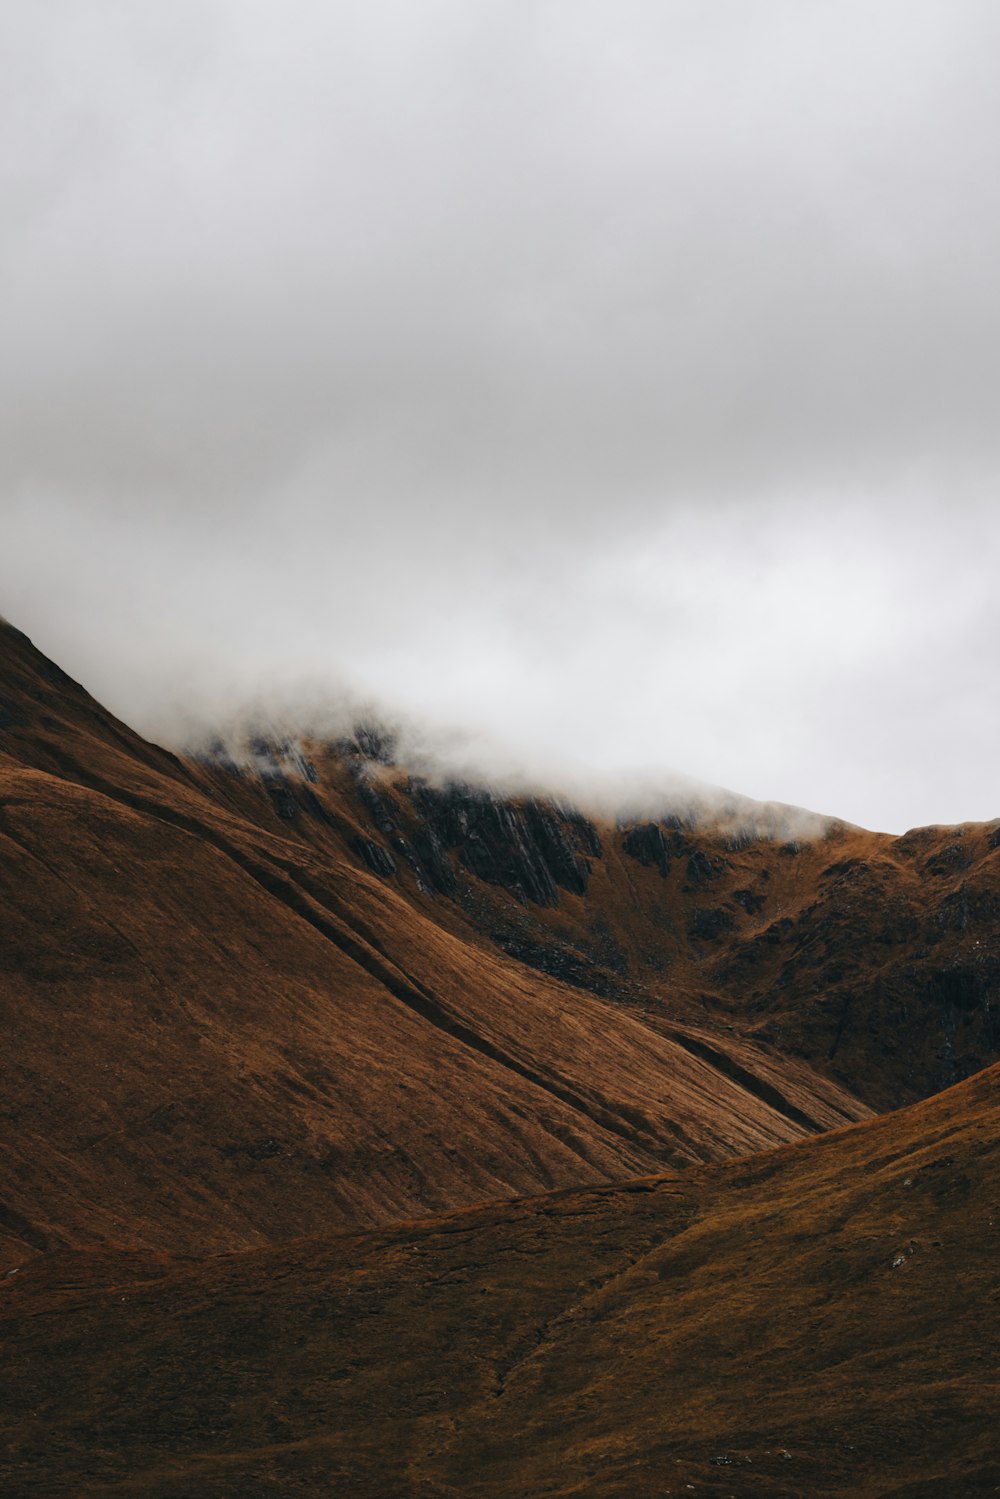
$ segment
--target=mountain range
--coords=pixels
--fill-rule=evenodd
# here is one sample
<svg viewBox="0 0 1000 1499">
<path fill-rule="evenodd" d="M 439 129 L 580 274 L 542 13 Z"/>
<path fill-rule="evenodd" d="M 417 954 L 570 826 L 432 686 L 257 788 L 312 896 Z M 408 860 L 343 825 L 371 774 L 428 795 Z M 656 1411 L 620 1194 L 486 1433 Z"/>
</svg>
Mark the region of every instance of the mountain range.
<svg viewBox="0 0 1000 1499">
<path fill-rule="evenodd" d="M 0 1492 L 16 1495 L 596 1495 L 925 1496 L 998 1492 L 997 1305 L 1000 822 L 884 835 L 791 809 L 726 798 L 610 820 L 552 797 L 455 782 L 399 764 L 391 733 L 367 723 L 334 740 L 261 732 L 180 755 L 155 746 L 116 719 L 10 625 L 0 623 L 0 1013 L 5 1044 L 0 1115 L 0 1316 L 6 1353 L 0 1400 Z"/>
</svg>

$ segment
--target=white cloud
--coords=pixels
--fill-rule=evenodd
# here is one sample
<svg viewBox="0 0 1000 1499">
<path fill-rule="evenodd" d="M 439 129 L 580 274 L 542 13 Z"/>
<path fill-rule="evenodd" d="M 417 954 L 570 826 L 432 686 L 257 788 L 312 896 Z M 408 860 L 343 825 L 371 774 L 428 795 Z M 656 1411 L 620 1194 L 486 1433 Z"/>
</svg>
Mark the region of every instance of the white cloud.
<svg viewBox="0 0 1000 1499">
<path fill-rule="evenodd" d="M 1000 14 L 990 3 L 684 3 L 412 4 L 90 4 L 12 8 L 0 19 L 11 82 L 0 103 L 0 519 L 3 610 L 128 717 L 162 733 L 180 701 L 220 707 L 274 679 L 345 682 L 504 741 L 528 763 L 671 767 L 879 825 L 992 814 L 999 716 L 990 706 L 997 540 L 1000 187 L 1000 101 L 993 80 Z"/>
</svg>

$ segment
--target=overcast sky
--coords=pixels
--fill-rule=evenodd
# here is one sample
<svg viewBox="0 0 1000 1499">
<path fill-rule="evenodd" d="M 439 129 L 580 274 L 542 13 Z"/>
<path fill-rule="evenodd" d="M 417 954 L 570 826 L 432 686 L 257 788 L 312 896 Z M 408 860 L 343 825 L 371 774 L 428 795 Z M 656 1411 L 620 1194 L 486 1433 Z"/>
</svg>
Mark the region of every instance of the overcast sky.
<svg viewBox="0 0 1000 1499">
<path fill-rule="evenodd" d="M 169 739 L 253 696 L 359 692 L 437 725 L 457 726 L 533 772 L 644 775 L 675 771 L 884 828 L 1000 815 L 1000 7 L 994 0 L 308 0 L 0 0 L 0 610 L 138 728 Z"/>
</svg>

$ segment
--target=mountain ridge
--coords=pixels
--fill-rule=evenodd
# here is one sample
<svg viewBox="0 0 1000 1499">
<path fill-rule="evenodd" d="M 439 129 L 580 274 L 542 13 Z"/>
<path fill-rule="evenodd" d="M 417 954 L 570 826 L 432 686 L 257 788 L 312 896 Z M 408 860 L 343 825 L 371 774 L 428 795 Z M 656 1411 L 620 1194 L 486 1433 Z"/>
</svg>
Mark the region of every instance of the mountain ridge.
<svg viewBox="0 0 1000 1499">
<path fill-rule="evenodd" d="M 4 1022 L 15 1064 L 8 1074 L 5 1147 L 14 1164 L 4 1191 L 9 1259 L 35 1243 L 119 1242 L 127 1224 L 137 1243 L 235 1248 L 317 1222 L 331 1227 L 389 1219 L 508 1192 L 513 1195 L 752 1149 L 865 1114 L 864 1106 L 799 1063 L 782 1069 L 733 1040 L 728 1072 L 632 1015 L 504 956 L 407 901 L 346 848 L 304 845 L 279 817 L 249 819 L 203 786 L 204 770 L 146 745 L 8 631 L 0 694 L 18 720 L 0 731 L 0 832 L 6 852 L 2 914 L 7 970 Z M 754 1094 L 739 1079 L 766 1069 Z M 461 1082 L 443 1094 L 435 1083 L 442 1074 Z"/>
<path fill-rule="evenodd" d="M 1000 1194 L 996 987 L 999 982 L 1000 838 L 996 824 L 917 830 L 896 839 L 833 823 L 815 840 L 782 840 L 668 817 L 615 826 L 539 798 L 498 798 L 479 787 L 428 787 L 344 743 L 261 747 L 251 768 L 149 746 L 5 625 L 0 625 L 0 1016 L 6 1043 L 0 1148 L 0 1482 L 10 1494 L 185 1499 L 289 1493 L 619 1499 L 696 1492 L 731 1499 L 921 1499 L 998 1491 L 995 1266 Z"/>
</svg>

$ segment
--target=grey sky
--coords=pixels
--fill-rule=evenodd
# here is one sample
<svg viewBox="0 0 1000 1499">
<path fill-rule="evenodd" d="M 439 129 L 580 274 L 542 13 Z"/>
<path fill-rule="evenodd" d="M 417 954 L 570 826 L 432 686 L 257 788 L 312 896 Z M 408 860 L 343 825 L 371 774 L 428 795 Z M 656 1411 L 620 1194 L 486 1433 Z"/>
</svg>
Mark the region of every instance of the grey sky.
<svg viewBox="0 0 1000 1499">
<path fill-rule="evenodd" d="M 0 608 L 124 716 L 165 738 L 254 694 L 356 690 L 496 744 L 495 755 L 550 775 L 675 770 L 882 827 L 1000 815 L 1000 707 L 992 685 L 1000 638 L 1000 170 L 1000 8 L 989 0 L 615 0 L 309 2 L 0 3 Z"/>
</svg>

